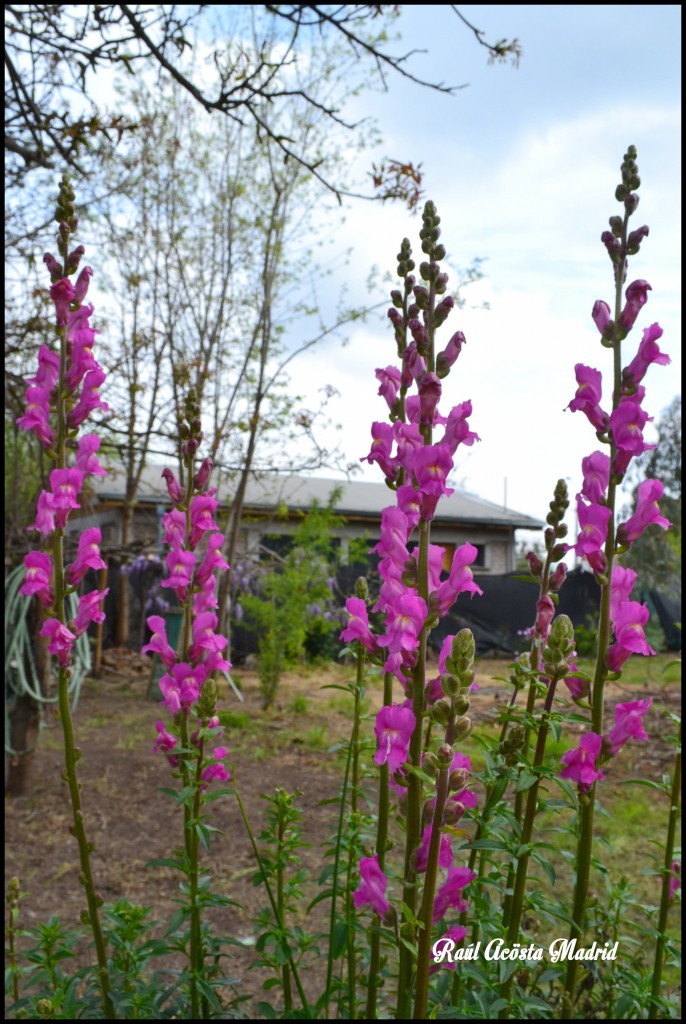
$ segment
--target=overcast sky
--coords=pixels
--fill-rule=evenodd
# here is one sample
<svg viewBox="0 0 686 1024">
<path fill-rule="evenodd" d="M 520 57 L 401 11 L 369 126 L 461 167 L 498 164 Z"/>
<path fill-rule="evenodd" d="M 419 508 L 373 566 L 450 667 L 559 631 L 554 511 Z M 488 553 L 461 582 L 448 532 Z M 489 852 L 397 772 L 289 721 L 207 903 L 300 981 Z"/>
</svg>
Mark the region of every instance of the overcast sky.
<svg viewBox="0 0 686 1024">
<path fill-rule="evenodd" d="M 422 164 L 426 197 L 434 200 L 440 214 L 449 267 L 467 267 L 476 256 L 484 259 L 484 280 L 464 292 L 469 306 L 491 306 L 454 311 L 443 330 L 446 339 L 460 328 L 468 342 L 444 387 L 441 411 L 469 398 L 473 403 L 471 426 L 483 439 L 471 449 L 459 447 L 452 481 L 487 499 L 525 513 L 544 518 L 556 479 L 568 477 L 572 496 L 580 489 L 580 458 L 600 446 L 584 414 L 562 411 L 575 394 L 574 363 L 583 362 L 611 375 L 611 353 L 602 347 L 590 314 L 596 298 L 613 303 L 612 266 L 599 239 L 610 215 L 622 212 L 613 195 L 626 146 L 637 145 L 641 203 L 631 225 L 649 224 L 650 235 L 630 267 L 628 280 L 645 278 L 654 288 L 635 329 L 624 344 L 623 364 L 630 362 L 645 327 L 657 320 L 665 330 L 660 346 L 672 356 L 672 365 L 649 370 L 644 408 L 657 418 L 680 390 L 680 7 L 675 5 L 622 7 L 615 5 L 473 5 L 459 8 L 490 40 L 518 37 L 524 52 L 519 67 L 487 65 L 487 55 L 446 5 L 409 6 L 397 23 L 403 37 L 394 50 L 427 49 L 409 65 L 417 75 L 467 87 L 448 98 L 390 77 L 388 94 L 364 94 L 360 109 L 377 118 L 385 141 L 376 154 L 364 154 L 365 166 L 382 155 Z M 374 369 L 395 362 L 392 332 L 383 315 L 353 331 L 345 349 L 335 343 L 297 361 L 296 384 L 312 393 L 324 383 L 333 383 L 342 395 L 333 405 L 338 441 L 351 463 L 370 451 L 369 421 L 386 417 L 385 403 L 378 397 Z M 370 295 L 365 284 L 371 265 L 394 272 L 400 238 L 407 235 L 417 250 L 420 220 L 399 207 L 352 203 L 336 240 L 354 248 L 354 259 L 344 273 L 353 299 L 368 303 L 385 298 L 382 285 Z M 362 463 L 364 478 L 380 479 L 377 468 Z"/>
</svg>

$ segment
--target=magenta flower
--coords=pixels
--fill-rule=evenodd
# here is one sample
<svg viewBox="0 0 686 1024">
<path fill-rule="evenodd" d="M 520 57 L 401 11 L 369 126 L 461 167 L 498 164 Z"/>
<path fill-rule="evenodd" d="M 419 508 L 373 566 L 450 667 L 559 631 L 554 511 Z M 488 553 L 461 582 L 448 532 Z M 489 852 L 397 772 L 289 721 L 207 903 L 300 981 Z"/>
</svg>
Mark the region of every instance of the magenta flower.
<svg viewBox="0 0 686 1024">
<path fill-rule="evenodd" d="M 667 365 L 671 363 L 671 359 L 667 354 L 660 351 L 657 341 L 664 333 L 658 324 L 654 323 L 644 330 L 642 339 L 637 353 L 632 361 L 623 371 L 623 380 L 625 384 L 634 386 L 640 383 L 646 373 L 649 366 L 654 363 L 661 365 Z"/>
<path fill-rule="evenodd" d="M 83 268 L 79 274 L 74 286 L 74 296 L 73 301 L 80 305 L 85 298 L 88 290 L 90 278 L 93 276 L 93 269 L 88 266 Z"/>
<path fill-rule="evenodd" d="M 357 639 L 369 653 L 374 653 L 377 648 L 376 641 L 369 627 L 367 606 L 365 600 L 353 596 L 346 599 L 346 609 L 350 618 L 348 625 L 341 633 L 340 637 L 344 642 L 350 643 Z"/>
<path fill-rule="evenodd" d="M 358 907 L 369 904 L 381 918 L 385 918 L 390 909 L 390 905 L 385 895 L 387 887 L 387 878 L 378 863 L 378 855 L 360 858 L 360 883 L 353 896 L 354 907 Z"/>
<path fill-rule="evenodd" d="M 69 333 L 72 343 L 71 364 L 67 374 L 66 381 L 70 391 L 75 392 L 84 379 L 88 372 L 99 370 L 100 366 L 94 357 L 92 349 L 95 339 L 95 335 L 100 332 L 90 327 L 87 320 L 81 319 L 71 327 Z"/>
<path fill-rule="evenodd" d="M 638 574 L 632 569 L 622 567 L 621 565 L 615 564 L 612 575 L 611 590 L 610 616 L 613 623 L 615 622 L 622 604 L 630 600 L 630 596 Z"/>
<path fill-rule="evenodd" d="M 52 350 L 45 345 L 41 345 L 38 356 L 38 371 L 34 378 L 26 378 L 26 383 L 45 389 L 49 394 L 56 385 L 58 380 L 59 374 L 60 357 L 58 353 Z"/>
<path fill-rule="evenodd" d="M 200 686 L 195 671 L 188 663 L 183 662 L 173 666 L 171 673 L 164 673 L 159 682 L 159 686 L 164 698 L 162 702 L 174 715 L 182 710 L 187 713 L 191 705 L 199 698 Z"/>
<path fill-rule="evenodd" d="M 428 856 L 432 830 L 432 826 L 428 825 L 424 831 L 421 845 L 416 849 L 413 859 L 415 870 L 420 873 L 426 871 L 428 860 Z M 438 863 L 439 867 L 448 868 L 453 864 L 454 856 L 449 837 L 446 833 L 441 833 L 440 840 Z"/>
<path fill-rule="evenodd" d="M 203 789 L 212 781 L 224 782 L 229 781 L 231 776 L 222 762 L 229 754 L 228 748 L 221 747 L 216 747 L 212 755 L 212 762 L 204 767 L 201 772 L 201 783 Z"/>
<path fill-rule="evenodd" d="M 647 699 L 624 703 L 615 705 L 614 713 L 615 723 L 607 738 L 611 748 L 611 752 L 614 757 L 624 744 L 630 739 L 641 741 L 648 741 L 650 737 L 645 731 L 643 725 L 643 717 L 652 704 L 652 697 Z"/>
<path fill-rule="evenodd" d="M 171 767 L 175 769 L 178 765 L 179 760 L 178 756 L 172 753 L 177 744 L 177 738 L 167 731 L 162 721 L 157 721 L 156 724 L 157 735 L 153 749 L 153 752 L 162 751 L 165 755 Z"/>
<path fill-rule="evenodd" d="M 92 622 L 101 623 L 105 620 L 105 613 L 100 608 L 101 603 L 109 592 L 109 588 L 106 588 L 102 591 L 94 590 L 80 597 L 76 616 L 73 623 L 75 635 L 78 637 L 85 631 Z"/>
<path fill-rule="evenodd" d="M 618 542 L 631 544 L 641 536 L 648 525 L 655 524 L 666 530 L 671 526 L 671 522 L 661 515 L 658 502 L 663 497 L 664 487 L 660 480 L 647 479 L 638 484 L 636 511 L 625 523 L 619 525 L 618 534 Z"/>
<path fill-rule="evenodd" d="M 441 496 L 453 494 L 453 489 L 446 486 L 446 479 L 453 466 L 453 459 L 447 446 L 442 445 L 425 445 L 415 451 L 412 461 L 412 468 L 416 481 L 418 490 L 421 494 L 421 506 L 422 518 L 429 521 L 433 517 L 438 500 Z"/>
<path fill-rule="evenodd" d="M 46 537 L 50 535 L 55 528 L 55 516 L 56 512 L 53 493 L 46 491 L 41 491 L 37 503 L 36 517 L 33 524 L 27 527 L 28 530 L 34 530 L 39 532 Z"/>
<path fill-rule="evenodd" d="M 191 584 L 191 578 L 195 564 L 195 556 L 192 551 L 187 551 L 181 548 L 174 548 L 167 555 L 165 560 L 169 570 L 169 577 L 161 582 L 162 587 L 174 589 L 182 603 L 185 599 L 186 588 Z"/>
<path fill-rule="evenodd" d="M 649 611 L 647 605 L 632 601 L 626 601 L 621 603 L 614 620 L 614 627 L 616 642 L 606 651 L 606 663 L 610 671 L 617 672 L 634 652 L 646 656 L 653 655 L 657 653 L 650 647 L 645 638 L 644 628 L 649 619 Z"/>
<path fill-rule="evenodd" d="M 147 621 L 147 625 L 152 630 L 152 635 L 149 643 L 142 647 L 141 653 L 146 653 L 150 652 L 158 654 L 162 662 L 167 669 L 171 669 L 177 660 L 177 656 L 174 650 L 169 643 L 166 634 L 166 627 L 165 620 L 160 616 L 150 616 Z"/>
<path fill-rule="evenodd" d="M 194 484 L 197 490 L 204 491 L 208 484 L 213 466 L 213 462 L 211 458 L 208 457 L 204 459 L 194 477 Z"/>
<path fill-rule="evenodd" d="M 163 470 L 161 474 L 165 481 L 171 500 L 176 505 L 183 504 L 185 495 L 176 477 L 171 469 L 167 467 Z"/>
<path fill-rule="evenodd" d="M 58 528 L 64 528 L 70 511 L 81 507 L 77 500 L 77 496 L 83 485 L 84 475 L 81 471 L 73 468 L 52 470 L 50 474 L 50 481 L 53 497 L 53 504 L 56 512 L 55 523 Z"/>
<path fill-rule="evenodd" d="M 601 408 L 599 404 L 602 396 L 602 374 L 597 370 L 579 363 L 574 366 L 578 386 L 575 397 L 569 404 L 568 408 L 572 411 L 583 411 L 597 432 L 603 432 L 607 430 L 609 423 L 609 417 Z"/>
<path fill-rule="evenodd" d="M 452 925 L 445 933 L 433 946 L 438 946 L 439 953 L 445 951 L 452 954 L 454 947 L 464 940 L 468 933 L 467 929 L 464 926 Z M 447 959 L 438 963 L 434 961 L 429 968 L 429 973 L 433 974 L 441 969 L 456 970 L 459 961 Z"/>
<path fill-rule="evenodd" d="M 416 725 L 416 720 L 411 708 L 393 705 L 382 707 L 376 715 L 375 732 L 377 739 L 377 750 L 374 756 L 375 763 L 379 766 L 387 763 L 390 775 L 394 774 L 407 759 L 409 750 L 410 741 Z"/>
<path fill-rule="evenodd" d="M 577 513 L 579 528 L 575 548 L 578 555 L 586 557 L 594 571 L 602 571 L 601 561 L 598 557 L 601 553 L 607 537 L 608 525 L 612 513 L 609 507 L 596 504 L 586 505 L 579 495 L 577 501 Z"/>
<path fill-rule="evenodd" d="M 82 436 L 78 442 L 77 453 L 75 463 L 75 468 L 85 476 L 92 475 L 103 477 L 110 475 L 101 465 L 97 456 L 101 442 L 97 434 L 88 434 Z"/>
<path fill-rule="evenodd" d="M 625 295 L 626 300 L 624 308 L 621 313 L 619 319 L 619 324 L 624 327 L 627 331 L 631 330 L 641 309 L 648 299 L 647 292 L 653 288 L 645 281 L 641 280 L 636 280 L 627 287 Z"/>
<path fill-rule="evenodd" d="M 477 875 L 465 867 L 449 868 L 446 881 L 436 894 L 433 912 L 433 920 L 434 924 L 442 918 L 448 909 L 452 908 L 458 913 L 464 912 L 467 908 L 467 904 L 462 898 L 462 892 Z"/>
<path fill-rule="evenodd" d="M 592 317 L 600 333 L 603 334 L 608 326 L 611 322 L 611 311 L 609 306 L 604 300 L 597 300 L 593 306 Z"/>
<path fill-rule="evenodd" d="M 87 528 L 79 537 L 77 553 L 75 560 L 68 568 L 66 573 L 69 583 L 73 586 L 77 586 L 89 570 L 106 569 L 107 564 L 100 555 L 101 532 L 98 527 Z"/>
<path fill-rule="evenodd" d="M 462 347 L 466 342 L 463 332 L 457 331 L 450 339 L 446 347 L 436 358 L 436 371 L 440 379 L 445 377 L 459 356 Z"/>
<path fill-rule="evenodd" d="M 75 292 L 71 281 L 67 278 L 63 278 L 52 285 L 50 289 L 50 294 L 55 305 L 57 326 L 63 326 L 67 324 L 70 304 L 74 301 Z"/>
<path fill-rule="evenodd" d="M 217 524 L 213 521 L 212 514 L 218 506 L 218 501 L 212 496 L 208 494 L 201 494 L 192 498 L 190 507 L 191 519 L 191 528 L 189 542 L 191 549 L 195 548 L 206 531 L 210 530 L 218 530 Z"/>
<path fill-rule="evenodd" d="M 557 593 L 565 581 L 568 570 L 566 563 L 560 562 L 549 578 L 549 588 L 550 592 Z"/>
<path fill-rule="evenodd" d="M 600 451 L 596 451 L 582 460 L 583 484 L 581 494 L 586 500 L 593 504 L 598 504 L 606 498 L 610 477 L 611 460 L 609 456 Z"/>
<path fill-rule="evenodd" d="M 372 445 L 369 455 L 359 460 L 371 463 L 377 462 L 386 477 L 392 479 L 395 474 L 395 465 L 391 453 L 394 437 L 393 427 L 389 423 L 375 422 L 371 425 Z"/>
<path fill-rule="evenodd" d="M 482 595 L 483 591 L 474 580 L 473 573 L 469 567 L 476 559 L 478 555 L 478 549 L 473 545 L 466 543 L 455 550 L 448 579 L 441 584 L 435 592 L 438 614 L 443 616 L 451 608 L 459 594 L 463 592 Z"/>
<path fill-rule="evenodd" d="M 100 399 L 99 389 L 106 379 L 106 373 L 98 367 L 88 371 L 85 376 L 81 393 L 78 403 L 68 414 L 67 421 L 71 430 L 81 425 L 94 409 L 109 411 L 109 405 Z"/>
<path fill-rule="evenodd" d="M 164 543 L 169 545 L 174 548 L 179 548 L 185 543 L 185 532 L 186 520 L 185 513 L 177 509 L 173 509 L 166 513 L 162 516 L 163 536 Z"/>
<path fill-rule="evenodd" d="M 228 643 L 228 639 L 214 632 L 218 622 L 217 616 L 211 612 L 206 611 L 195 615 L 193 623 L 193 636 L 194 642 L 190 650 L 191 660 L 197 660 L 205 650 L 218 652 L 224 650 Z"/>
<path fill-rule="evenodd" d="M 375 374 L 380 383 L 378 394 L 383 397 L 390 409 L 392 409 L 397 397 L 400 386 L 401 374 L 398 368 L 393 366 L 389 366 L 383 369 L 376 369 Z"/>
<path fill-rule="evenodd" d="M 67 668 L 69 661 L 69 656 L 72 649 L 75 638 L 74 634 L 56 618 L 49 618 L 43 625 L 40 631 L 40 636 L 50 637 L 50 643 L 48 647 L 48 651 L 57 657 L 58 661 L 61 666 Z"/>
<path fill-rule="evenodd" d="M 410 530 L 417 526 L 420 518 L 421 504 L 421 495 L 410 484 L 404 484 L 397 489 L 397 499 L 399 509 L 403 512 L 406 517 Z"/>
<path fill-rule="evenodd" d="M 28 387 L 26 394 L 27 407 L 23 416 L 17 419 L 17 426 L 27 430 L 33 430 L 43 447 L 50 447 L 54 440 L 54 433 L 49 423 L 50 414 L 49 391 L 46 387 Z"/>
<path fill-rule="evenodd" d="M 441 443 L 447 447 L 452 456 L 460 443 L 471 447 L 475 441 L 481 440 L 478 434 L 469 430 L 467 418 L 472 415 L 472 402 L 468 400 L 451 409 L 447 419 L 445 434 Z"/>
<path fill-rule="evenodd" d="M 19 591 L 24 596 L 37 596 L 44 606 L 50 606 L 53 599 L 53 594 L 51 582 L 52 570 L 52 561 L 49 553 L 34 551 L 27 554 L 24 558 L 24 564 L 27 570 L 25 579 Z"/>
<path fill-rule="evenodd" d="M 230 568 L 223 558 L 220 550 L 224 542 L 224 537 L 222 533 L 217 532 L 210 535 L 204 557 L 202 562 L 196 571 L 195 578 L 196 584 L 205 585 L 209 580 L 213 580 L 213 573 L 217 570 L 227 570 Z"/>
<path fill-rule="evenodd" d="M 405 423 L 397 419 L 393 425 L 393 435 L 397 444 L 396 464 L 406 469 L 408 473 L 412 471 L 412 464 L 415 453 L 423 447 L 424 442 L 417 421 Z"/>
<path fill-rule="evenodd" d="M 389 610 L 386 628 L 386 634 L 378 640 L 379 647 L 389 647 L 389 653 L 396 653 L 402 650 L 411 651 L 419 646 L 419 636 L 427 616 L 427 607 L 425 601 L 415 592 L 411 590 L 405 590 Z"/>
<path fill-rule="evenodd" d="M 420 425 L 433 425 L 436 408 L 441 397 L 442 387 L 438 376 L 434 373 L 428 372 L 424 374 L 419 382 L 418 387 L 420 402 L 420 415 L 419 419 Z"/>
<path fill-rule="evenodd" d="M 647 422 L 651 422 L 653 418 L 648 415 L 635 400 L 636 396 L 629 397 L 623 396 L 617 409 L 613 411 L 610 417 L 610 422 L 613 438 L 618 449 L 630 457 L 636 457 L 648 450 L 654 449 L 656 445 L 646 444 L 643 439 L 643 428 Z M 625 470 L 626 466 L 622 465 L 621 471 Z"/>
<path fill-rule="evenodd" d="M 596 780 L 602 780 L 605 776 L 601 769 L 596 769 L 596 762 L 601 750 L 603 739 L 601 735 L 593 733 L 586 733 L 580 739 L 579 747 L 568 751 L 561 757 L 561 763 L 566 766 L 560 773 L 561 778 L 568 778 L 578 783 L 580 791 L 584 793 L 588 791 Z"/>
<path fill-rule="evenodd" d="M 544 640 L 547 638 L 550 632 L 551 624 L 555 614 L 555 605 L 552 599 L 547 594 L 540 597 L 535 608 L 537 613 L 534 627 L 536 636 Z"/>
<path fill-rule="evenodd" d="M 380 555 L 382 559 L 389 558 L 395 565 L 403 566 L 408 557 L 406 544 L 410 531 L 410 525 L 407 517 L 403 511 L 396 506 L 389 506 L 381 511 L 381 520 L 380 541 L 372 550 Z"/>
</svg>

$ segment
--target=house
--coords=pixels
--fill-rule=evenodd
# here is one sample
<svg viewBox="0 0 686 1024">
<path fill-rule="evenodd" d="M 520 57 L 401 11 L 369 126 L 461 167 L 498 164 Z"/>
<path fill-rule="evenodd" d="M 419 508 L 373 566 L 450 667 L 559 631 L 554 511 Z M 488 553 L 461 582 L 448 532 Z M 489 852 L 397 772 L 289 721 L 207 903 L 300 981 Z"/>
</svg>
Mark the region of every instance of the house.
<svg viewBox="0 0 686 1024">
<path fill-rule="evenodd" d="M 394 495 L 384 483 L 359 480 L 338 480 L 294 475 L 270 474 L 251 480 L 247 487 L 238 547 L 244 554 L 258 554 L 261 544 L 278 547 L 279 537 L 285 545 L 301 517 L 315 502 L 323 506 L 327 504 L 333 491 L 339 492 L 333 508 L 345 521 L 332 532 L 342 549 L 343 561 L 350 540 L 355 537 L 377 543 L 382 509 L 394 503 Z M 477 546 L 478 555 L 472 571 L 482 575 L 500 575 L 514 571 L 516 562 L 515 533 L 517 529 L 542 529 L 544 524 L 530 516 L 504 508 L 464 491 L 457 490 L 440 501 L 432 526 L 431 541 L 446 549 L 446 567 L 451 563 L 453 550 L 467 541 Z M 100 526 L 103 552 L 114 557 L 122 553 L 124 492 L 123 472 L 114 470 L 108 478 L 95 481 L 89 504 L 84 501 L 81 517 L 69 519 L 70 532 L 76 535 L 89 526 Z M 161 516 L 170 508 L 170 500 L 161 473 L 163 467 L 150 465 L 143 473 L 133 514 L 128 554 L 163 554 Z M 232 493 L 231 485 L 224 485 L 217 493 L 221 508 L 230 505 Z"/>
</svg>

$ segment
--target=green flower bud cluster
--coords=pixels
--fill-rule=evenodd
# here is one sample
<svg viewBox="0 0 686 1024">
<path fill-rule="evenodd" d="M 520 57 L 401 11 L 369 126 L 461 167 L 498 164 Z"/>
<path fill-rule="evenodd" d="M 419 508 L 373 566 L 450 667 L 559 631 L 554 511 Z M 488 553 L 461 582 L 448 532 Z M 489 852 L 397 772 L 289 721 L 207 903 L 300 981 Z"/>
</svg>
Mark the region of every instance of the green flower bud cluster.
<svg viewBox="0 0 686 1024">
<path fill-rule="evenodd" d="M 544 674 L 553 679 L 560 679 L 569 674 L 569 663 L 575 655 L 575 641 L 573 624 L 567 615 L 562 614 L 557 616 L 553 621 L 547 643 L 542 652 L 544 664 Z"/>
<path fill-rule="evenodd" d="M 215 716 L 216 714 L 218 695 L 218 690 L 216 682 L 213 678 L 208 678 L 202 688 L 196 705 L 198 718 L 206 721 Z"/>
<path fill-rule="evenodd" d="M 555 542 L 565 537 L 568 531 L 568 527 L 563 521 L 564 517 L 569 506 L 568 489 L 565 480 L 559 479 L 556 485 L 553 499 L 548 506 L 550 510 L 545 519 L 549 525 L 544 534 L 546 550 L 551 554 L 551 561 L 559 561 L 565 553 L 564 546 Z"/>
<path fill-rule="evenodd" d="M 430 199 L 425 205 L 422 216 L 423 226 L 419 233 L 420 238 L 422 241 L 422 251 L 431 257 L 435 260 L 440 260 L 445 258 L 445 250 L 444 246 L 436 244 L 440 235 L 440 218 L 437 213 L 435 205 Z M 421 266 L 420 271 L 424 277 Z"/>
<path fill-rule="evenodd" d="M 508 766 L 512 766 L 517 763 L 519 753 L 523 748 L 525 741 L 525 729 L 521 726 L 513 726 L 508 732 L 505 738 L 499 745 L 499 752 L 503 755 L 505 762 Z"/>
<path fill-rule="evenodd" d="M 57 246 L 60 254 L 66 262 L 68 257 L 69 235 L 76 231 L 78 226 L 78 219 L 75 214 L 74 200 L 75 195 L 72 189 L 67 175 L 63 175 L 60 181 L 57 203 L 55 211 L 54 218 L 59 225 L 59 229 L 57 237 Z"/>
</svg>

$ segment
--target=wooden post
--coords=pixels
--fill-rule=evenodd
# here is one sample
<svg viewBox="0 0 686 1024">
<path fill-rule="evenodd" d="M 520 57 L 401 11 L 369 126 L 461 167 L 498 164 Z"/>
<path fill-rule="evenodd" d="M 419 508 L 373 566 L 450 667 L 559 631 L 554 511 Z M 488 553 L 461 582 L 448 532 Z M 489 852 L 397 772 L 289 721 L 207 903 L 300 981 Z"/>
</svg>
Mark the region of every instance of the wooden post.
<svg viewBox="0 0 686 1024">
<path fill-rule="evenodd" d="M 97 624 L 96 631 L 95 645 L 93 659 L 93 667 L 92 671 L 94 676 L 98 676 L 100 674 L 102 655 L 103 641 L 104 623 L 102 622 Z M 107 581 L 107 568 L 102 568 L 99 570 L 98 585 L 98 590 L 101 592 L 105 589 Z"/>
</svg>

